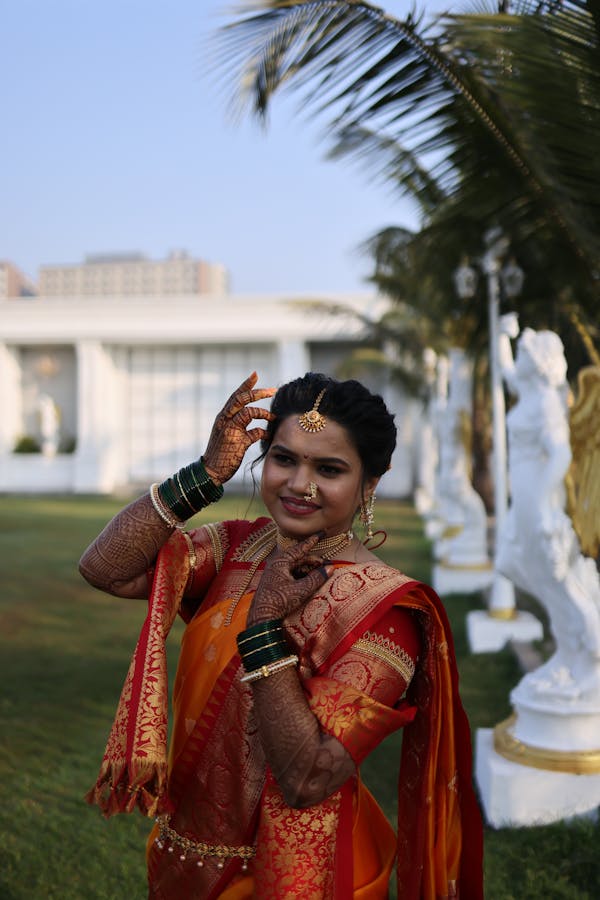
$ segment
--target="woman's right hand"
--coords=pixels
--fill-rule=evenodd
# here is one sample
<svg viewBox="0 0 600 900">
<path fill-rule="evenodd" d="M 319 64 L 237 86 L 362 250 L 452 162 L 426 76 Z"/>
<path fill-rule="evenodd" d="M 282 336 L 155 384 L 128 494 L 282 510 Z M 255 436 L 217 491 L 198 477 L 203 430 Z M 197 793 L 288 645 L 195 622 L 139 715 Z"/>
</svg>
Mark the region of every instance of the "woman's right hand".
<svg viewBox="0 0 600 900">
<path fill-rule="evenodd" d="M 305 604 L 328 579 L 333 574 L 334 566 L 326 563 L 322 556 L 313 554 L 312 549 L 318 542 L 320 535 L 314 535 L 268 560 L 250 606 L 247 623 L 248 627 L 258 622 L 286 617 Z"/>
<path fill-rule="evenodd" d="M 234 391 L 215 420 L 203 458 L 205 469 L 214 482 L 220 484 L 229 480 L 238 469 L 248 448 L 253 444 L 266 436 L 266 429 L 259 426 L 248 429 L 248 425 L 255 419 L 274 420 L 275 416 L 266 409 L 246 405 L 274 396 L 275 388 L 254 389 L 258 378 L 255 371 Z"/>
</svg>

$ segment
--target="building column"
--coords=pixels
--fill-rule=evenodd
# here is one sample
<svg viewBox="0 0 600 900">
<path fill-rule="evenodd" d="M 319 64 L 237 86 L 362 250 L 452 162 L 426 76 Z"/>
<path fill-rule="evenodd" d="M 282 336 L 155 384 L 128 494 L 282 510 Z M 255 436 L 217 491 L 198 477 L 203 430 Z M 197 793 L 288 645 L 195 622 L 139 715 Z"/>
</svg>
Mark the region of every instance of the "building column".
<svg viewBox="0 0 600 900">
<path fill-rule="evenodd" d="M 0 342 L 0 408 L 2 412 L 0 419 L 0 456 L 12 453 L 16 439 L 22 430 L 22 401 L 20 365 L 18 349 Z"/>
<path fill-rule="evenodd" d="M 285 339 L 278 342 L 278 360 L 277 362 L 279 383 L 285 383 L 303 375 L 310 370 L 310 354 L 307 346 L 305 342 L 297 339 Z"/>
<path fill-rule="evenodd" d="M 124 424 L 120 415 L 121 405 L 114 363 L 109 350 L 97 341 L 88 340 L 77 343 L 77 438 L 76 461 L 73 490 L 77 493 L 108 493 L 126 480 L 125 463 L 121 437 L 124 433 Z"/>
</svg>

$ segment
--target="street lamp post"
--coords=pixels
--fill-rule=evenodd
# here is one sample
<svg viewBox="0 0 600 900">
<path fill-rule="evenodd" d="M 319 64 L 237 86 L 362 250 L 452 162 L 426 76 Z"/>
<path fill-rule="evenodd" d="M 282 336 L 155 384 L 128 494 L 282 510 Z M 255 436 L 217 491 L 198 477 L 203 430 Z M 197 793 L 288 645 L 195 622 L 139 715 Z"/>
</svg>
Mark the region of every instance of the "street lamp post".
<svg viewBox="0 0 600 900">
<path fill-rule="evenodd" d="M 506 421 L 503 382 L 499 356 L 499 315 L 501 284 L 507 297 L 515 298 L 520 291 L 523 279 L 523 273 L 513 260 L 503 265 L 510 242 L 499 228 L 491 228 L 484 235 L 486 251 L 481 261 L 481 267 L 487 279 L 491 395 L 492 409 L 494 505 L 495 509 L 494 554 L 497 548 L 499 533 L 508 508 L 508 489 Z M 515 615 L 515 601 L 513 584 L 495 569 L 488 607 L 489 614 L 495 618 L 509 619 Z M 475 293 L 478 274 L 464 261 L 455 273 L 455 286 L 461 299 L 471 299 Z"/>
</svg>

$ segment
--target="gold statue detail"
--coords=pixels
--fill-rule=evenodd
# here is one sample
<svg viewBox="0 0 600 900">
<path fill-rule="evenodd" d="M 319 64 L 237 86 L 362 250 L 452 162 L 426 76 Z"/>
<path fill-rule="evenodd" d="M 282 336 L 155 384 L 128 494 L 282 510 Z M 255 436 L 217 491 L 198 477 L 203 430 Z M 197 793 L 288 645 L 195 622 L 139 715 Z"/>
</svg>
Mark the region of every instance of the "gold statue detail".
<svg viewBox="0 0 600 900">
<path fill-rule="evenodd" d="M 584 554 L 593 558 L 598 556 L 600 549 L 600 430 L 598 424 L 600 420 L 600 366 L 589 366 L 579 371 L 577 398 L 570 411 L 570 434 L 572 461 L 567 477 L 567 484 L 569 496 L 569 511 Z"/>
</svg>

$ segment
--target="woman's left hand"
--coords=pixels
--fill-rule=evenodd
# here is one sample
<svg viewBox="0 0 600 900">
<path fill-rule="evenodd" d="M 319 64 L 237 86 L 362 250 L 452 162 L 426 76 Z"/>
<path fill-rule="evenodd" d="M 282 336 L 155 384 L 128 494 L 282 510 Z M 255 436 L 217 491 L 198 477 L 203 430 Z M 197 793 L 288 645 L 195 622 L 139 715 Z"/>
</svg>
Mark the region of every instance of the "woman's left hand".
<svg viewBox="0 0 600 900">
<path fill-rule="evenodd" d="M 325 565 L 322 557 L 311 553 L 312 548 L 317 544 L 320 535 L 314 535 L 283 552 L 268 562 L 254 595 L 248 617 L 248 626 L 261 621 L 284 618 L 306 603 L 334 572 L 334 565 Z M 293 573 L 309 568 L 308 574 L 297 577 Z"/>
</svg>

